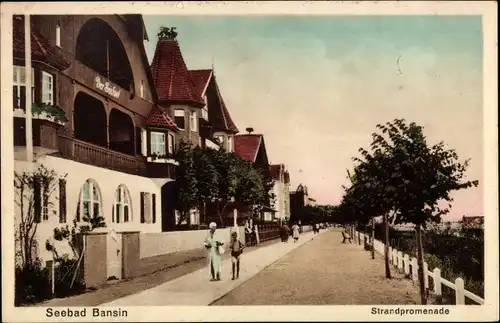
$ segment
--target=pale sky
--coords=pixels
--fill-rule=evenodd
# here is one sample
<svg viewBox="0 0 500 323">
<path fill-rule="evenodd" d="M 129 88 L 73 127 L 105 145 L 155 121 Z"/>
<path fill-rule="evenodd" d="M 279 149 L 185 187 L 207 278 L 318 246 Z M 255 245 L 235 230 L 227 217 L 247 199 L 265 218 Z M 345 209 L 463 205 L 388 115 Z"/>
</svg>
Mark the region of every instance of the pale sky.
<svg viewBox="0 0 500 323">
<path fill-rule="evenodd" d="M 177 27 L 178 38 L 188 69 L 211 68 L 213 61 L 220 89 L 233 119 L 243 134 L 246 127 L 253 127 L 256 133 L 264 134 L 268 155 L 271 163 L 285 163 L 290 171 L 292 190 L 300 183 L 307 185 L 311 195 L 323 204 L 337 204 L 342 196 L 341 184 L 347 184 L 346 169 L 353 169 L 351 157 L 359 155 L 358 148 L 369 146 L 376 124 L 403 118 L 422 125 L 431 145 L 441 140 L 457 151 L 461 160 L 471 158 L 471 166 L 468 173 L 468 178 L 480 180 L 480 187 L 454 194 L 455 200 L 449 219 L 458 219 L 464 214 L 472 216 L 483 214 L 482 185 L 483 174 L 482 123 L 482 29 L 480 16 L 308 16 L 213 17 L 191 16 L 144 16 L 150 39 L 146 46 L 148 57 L 152 59 L 160 26 Z"/>
</svg>

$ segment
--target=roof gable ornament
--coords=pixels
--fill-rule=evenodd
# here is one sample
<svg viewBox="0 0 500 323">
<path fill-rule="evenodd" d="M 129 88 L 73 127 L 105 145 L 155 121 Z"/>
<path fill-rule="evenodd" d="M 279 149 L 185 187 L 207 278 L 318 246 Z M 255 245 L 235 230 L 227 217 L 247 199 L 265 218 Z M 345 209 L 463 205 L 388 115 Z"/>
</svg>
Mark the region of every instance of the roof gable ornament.
<svg viewBox="0 0 500 323">
<path fill-rule="evenodd" d="M 159 33 L 157 35 L 158 39 L 161 40 L 176 40 L 176 38 L 178 34 L 175 30 L 178 28 L 176 27 L 165 27 L 163 25 L 160 29 Z"/>
<path fill-rule="evenodd" d="M 251 133 L 255 130 L 251 127 L 247 127 L 245 130 L 249 133 L 247 134 L 253 134 Z"/>
</svg>

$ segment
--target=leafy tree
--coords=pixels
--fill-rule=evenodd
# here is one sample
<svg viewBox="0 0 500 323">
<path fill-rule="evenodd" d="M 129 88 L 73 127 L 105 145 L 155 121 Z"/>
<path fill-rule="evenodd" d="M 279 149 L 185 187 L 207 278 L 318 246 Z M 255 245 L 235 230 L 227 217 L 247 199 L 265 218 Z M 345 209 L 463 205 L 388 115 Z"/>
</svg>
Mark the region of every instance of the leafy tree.
<svg viewBox="0 0 500 323">
<path fill-rule="evenodd" d="M 440 221 L 441 216 L 448 213 L 453 200 L 450 195 L 451 191 L 463 189 L 478 185 L 478 181 L 464 181 L 464 175 L 470 160 L 460 163 L 456 151 L 446 148 L 443 142 L 429 146 L 423 132 L 423 128 L 414 123 L 407 124 L 404 119 L 396 119 L 392 122 L 388 122 L 384 125 L 376 125 L 379 132 L 372 135 L 371 153 L 364 149 L 360 149 L 364 159 L 355 159 L 358 163 L 355 170 L 355 180 L 351 189 L 357 193 L 353 194 L 359 203 L 364 208 L 374 207 L 374 214 L 383 214 L 386 225 L 389 221 L 387 211 L 392 211 L 392 223 L 412 223 L 416 225 L 417 241 L 417 256 L 419 268 L 419 277 L 422 303 L 426 304 L 426 296 L 423 277 L 423 254 L 421 236 L 422 229 L 427 223 Z M 443 200 L 449 203 L 447 207 L 442 207 L 438 204 Z M 376 204 L 370 203 L 376 199 L 380 200 Z"/>
<path fill-rule="evenodd" d="M 189 225 L 190 219 L 190 211 L 197 206 L 200 200 L 198 188 L 198 182 L 197 175 L 199 167 L 196 166 L 195 154 L 190 143 L 181 142 L 178 150 L 176 154 L 176 158 L 179 164 L 177 168 L 176 175 L 177 176 L 176 185 L 177 197 L 175 203 L 175 208 L 179 211 L 180 215 L 178 221 L 178 225 L 187 220 Z"/>
<path fill-rule="evenodd" d="M 17 253 L 21 261 L 20 267 L 24 269 L 29 269 L 36 266 L 38 249 L 36 236 L 38 225 L 41 221 L 42 213 L 45 218 L 57 213 L 53 208 L 53 194 L 59 183 L 59 180 L 64 180 L 67 174 L 60 175 L 54 170 L 48 168 L 41 164 L 32 172 L 26 171 L 22 173 L 15 172 L 14 182 L 15 194 L 15 202 L 20 210 L 17 224 L 16 225 L 16 239 L 19 244 L 19 249 Z"/>
</svg>

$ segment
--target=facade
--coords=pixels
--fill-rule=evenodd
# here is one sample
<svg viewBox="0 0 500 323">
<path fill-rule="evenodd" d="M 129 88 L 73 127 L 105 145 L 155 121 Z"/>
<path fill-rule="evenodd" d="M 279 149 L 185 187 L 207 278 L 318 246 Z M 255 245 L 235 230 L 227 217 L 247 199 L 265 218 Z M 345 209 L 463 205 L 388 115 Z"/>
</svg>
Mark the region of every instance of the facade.
<svg viewBox="0 0 500 323">
<path fill-rule="evenodd" d="M 42 247 L 52 235 L 55 227 L 70 225 L 74 219 L 80 224 L 83 217 L 104 217 L 108 229 L 148 232 L 160 232 L 162 228 L 161 213 L 167 202 L 162 198 L 164 186 L 175 179 L 176 162 L 172 158 L 176 145 L 179 130 L 159 100 L 142 42 L 148 38 L 141 15 L 44 15 L 31 17 L 31 51 L 32 79 L 27 81 L 25 65 L 24 16 L 15 17 L 13 29 L 14 57 L 14 113 L 15 169 L 17 173 L 34 170 L 40 165 L 56 170 L 60 174 L 68 174 L 51 196 L 54 201 L 51 212 L 47 211 L 50 205 L 42 184 L 35 185 L 33 197 L 35 214 L 38 222 L 37 239 Z M 32 93 L 32 127 L 26 130 L 26 90 Z M 41 258 L 50 256 L 41 247 Z M 33 139 L 33 156 L 27 154 L 31 153 L 30 135 Z M 22 212 L 19 206 L 16 211 L 16 220 Z"/>
<path fill-rule="evenodd" d="M 220 92 L 213 69 L 189 70 L 184 59 L 174 31 L 169 29 L 159 37 L 151 67 L 154 83 L 159 96 L 158 100 L 160 105 L 168 115 L 174 119 L 179 131 L 177 138 L 177 146 L 182 142 L 189 143 L 193 146 L 207 147 L 214 149 L 223 149 L 230 152 L 234 150 L 234 135 L 238 133 L 238 129 L 232 120 Z M 175 230 L 180 216 L 173 208 L 163 209 L 163 231 Z M 205 222 L 206 209 L 199 210 L 193 209 L 190 214 L 189 225 L 198 225 Z M 166 204 L 174 199 L 173 187 L 164 195 Z"/>
<path fill-rule="evenodd" d="M 273 181 L 273 187 L 272 192 L 274 195 L 273 207 L 276 211 L 274 218 L 281 222 L 287 219 L 290 219 L 290 177 L 288 172 L 286 169 L 284 164 L 278 164 L 276 165 L 270 165 L 270 170 Z"/>
<path fill-rule="evenodd" d="M 290 214 L 292 219 L 296 219 L 299 215 L 299 213 L 303 207 L 308 206 L 316 206 L 316 200 L 310 197 L 307 186 L 299 184 L 295 191 L 290 192 L 290 206 L 291 210 Z"/>
<path fill-rule="evenodd" d="M 234 137 L 234 153 L 240 158 L 255 164 L 267 178 L 271 178 L 271 170 L 269 166 L 269 162 L 265 145 L 264 136 L 261 134 L 255 134 L 249 133 L 247 134 L 239 134 Z M 268 201 L 268 206 L 264 207 L 263 213 L 260 216 L 262 221 L 272 221 L 275 217 L 276 210 L 270 206 L 272 201 Z"/>
</svg>

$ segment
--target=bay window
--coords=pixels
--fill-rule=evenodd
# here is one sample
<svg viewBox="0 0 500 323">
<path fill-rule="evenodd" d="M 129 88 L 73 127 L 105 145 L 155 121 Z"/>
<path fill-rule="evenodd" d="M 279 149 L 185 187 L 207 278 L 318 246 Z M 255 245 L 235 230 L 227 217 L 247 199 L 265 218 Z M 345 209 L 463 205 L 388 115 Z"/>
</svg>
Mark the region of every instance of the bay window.
<svg viewBox="0 0 500 323">
<path fill-rule="evenodd" d="M 228 152 L 232 152 L 233 150 L 233 143 L 232 139 L 234 139 L 230 136 L 228 137 L 227 146 L 227 150 Z"/>
<path fill-rule="evenodd" d="M 197 113 L 195 112 L 191 112 L 190 115 L 190 131 L 191 131 L 195 132 L 199 130 L 197 130 Z"/>
<path fill-rule="evenodd" d="M 26 108 L 26 86 L 27 88 L 26 79 L 25 66 L 14 66 L 13 81 L 14 108 L 19 108 L 25 110 Z M 35 101 L 35 84 L 34 77 L 35 75 L 34 70 L 32 67 L 31 76 L 31 95 L 32 103 L 36 102 Z"/>
<path fill-rule="evenodd" d="M 168 133 L 168 152 L 169 154 L 173 154 L 174 152 L 174 135 L 170 133 Z"/>
<path fill-rule="evenodd" d="M 52 74 L 42 71 L 42 103 L 46 103 L 47 104 L 52 105 L 54 104 L 53 91 L 54 87 Z"/>
<path fill-rule="evenodd" d="M 151 132 L 150 139 L 150 150 L 151 154 L 154 154 L 158 156 L 162 156 L 166 154 L 165 139 L 165 133 L 157 132 Z"/>
<path fill-rule="evenodd" d="M 185 110 L 181 109 L 176 109 L 175 112 L 175 122 L 179 129 L 184 130 L 185 128 Z"/>
</svg>

